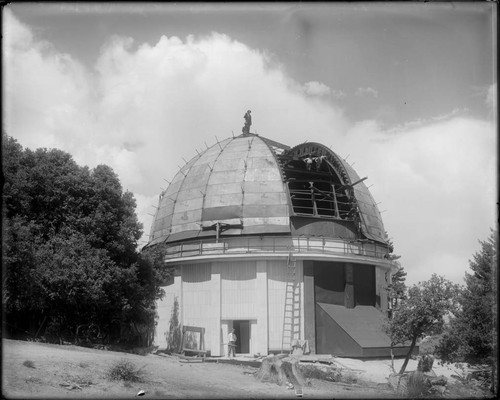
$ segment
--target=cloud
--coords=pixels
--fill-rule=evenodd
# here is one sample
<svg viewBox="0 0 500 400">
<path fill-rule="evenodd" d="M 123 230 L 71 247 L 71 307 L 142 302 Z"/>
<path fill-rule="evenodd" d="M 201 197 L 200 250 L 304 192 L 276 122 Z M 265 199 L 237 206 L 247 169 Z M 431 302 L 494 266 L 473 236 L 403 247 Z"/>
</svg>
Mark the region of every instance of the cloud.
<svg viewBox="0 0 500 400">
<path fill-rule="evenodd" d="M 58 52 L 51 44 L 36 38 L 31 30 L 6 9 L 4 15 L 4 125 L 6 132 L 28 148 L 55 147 L 70 152 L 78 163 L 87 165 L 108 164 L 117 172 L 124 187 L 133 192 L 137 200 L 137 212 L 147 235 L 160 191 L 184 163 L 196 155 L 196 150 L 241 132 L 244 111 L 251 108 L 253 119 L 252 131 L 290 145 L 295 145 L 305 140 L 323 143 L 342 156 L 349 154 L 360 176 L 368 176 L 371 190 L 383 213 L 385 224 L 411 280 L 427 279 L 432 272 L 441 272 L 459 282 L 467 265 L 467 261 L 478 248 L 477 240 L 486 238 L 495 221 L 496 142 L 493 122 L 460 117 L 460 112 L 407 124 L 388 130 L 375 121 L 350 121 L 330 98 L 344 95 L 315 80 L 303 84 L 290 78 L 272 56 L 218 33 L 203 37 L 160 37 L 156 44 L 136 43 L 132 38 L 113 36 L 102 46 L 100 56 L 93 69 L 87 69 L 69 54 Z M 377 96 L 377 91 L 371 88 L 358 88 L 357 95 Z"/>
<path fill-rule="evenodd" d="M 357 89 L 355 93 L 356 96 L 361 97 L 373 96 L 374 98 L 378 98 L 378 91 L 370 87 L 365 88 L 361 88 L 361 87 Z"/>
<path fill-rule="evenodd" d="M 320 82 L 314 81 L 309 81 L 311 82 L 306 82 L 304 85 L 305 92 L 310 95 L 322 96 L 323 95 L 330 95 L 331 93 L 331 89 L 326 85 Z"/>
<path fill-rule="evenodd" d="M 4 63 L 5 125 L 7 132 L 16 136 L 27 146 L 65 147 L 69 137 L 79 146 L 85 141 L 91 128 L 92 115 L 91 87 L 88 75 L 83 66 L 67 54 L 59 53 L 48 42 L 36 41 L 28 27 L 21 23 L 6 9 L 4 15 Z"/>
<path fill-rule="evenodd" d="M 489 235 L 489 228 L 495 226 L 496 216 L 496 138 L 494 125 L 488 122 L 465 118 L 451 114 L 448 119 L 400 127 L 400 130 L 383 130 L 376 121 L 366 121 L 354 125 L 348 135 L 345 144 L 350 153 L 349 161 L 354 162 L 360 176 L 368 176 L 367 186 L 373 184 L 370 189 L 375 199 L 379 201 L 385 226 L 395 245 L 395 252 L 402 255 L 401 261 L 408 274 L 408 278 L 414 282 L 428 278 L 433 271 L 460 283 L 473 253 L 479 250 L 477 239 L 486 239 Z"/>
<path fill-rule="evenodd" d="M 341 90 L 332 90 L 331 93 L 333 97 L 339 100 L 340 100 L 346 97 L 347 96 L 346 93 Z"/>
<path fill-rule="evenodd" d="M 339 90 L 333 90 L 328 86 L 320 82 L 314 81 L 309 81 L 303 85 L 305 93 L 311 96 L 330 96 L 338 100 L 342 99 L 347 96 L 343 91 Z"/>
</svg>

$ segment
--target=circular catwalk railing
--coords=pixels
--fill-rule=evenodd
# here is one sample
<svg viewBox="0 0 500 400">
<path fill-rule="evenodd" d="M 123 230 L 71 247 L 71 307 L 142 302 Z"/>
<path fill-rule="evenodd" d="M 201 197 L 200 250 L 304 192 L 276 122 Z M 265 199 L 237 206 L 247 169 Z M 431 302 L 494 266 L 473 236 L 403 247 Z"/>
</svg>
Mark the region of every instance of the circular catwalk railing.
<svg viewBox="0 0 500 400">
<path fill-rule="evenodd" d="M 387 246 L 372 241 L 362 240 L 351 240 L 311 237 L 271 236 L 251 236 L 247 237 L 224 237 L 217 240 L 211 238 L 187 241 L 176 244 L 169 244 L 166 249 L 165 258 L 170 259 L 208 255 L 227 255 L 261 253 L 281 254 L 316 253 L 349 256 L 358 256 L 382 259 L 387 258 L 389 251 Z"/>
</svg>

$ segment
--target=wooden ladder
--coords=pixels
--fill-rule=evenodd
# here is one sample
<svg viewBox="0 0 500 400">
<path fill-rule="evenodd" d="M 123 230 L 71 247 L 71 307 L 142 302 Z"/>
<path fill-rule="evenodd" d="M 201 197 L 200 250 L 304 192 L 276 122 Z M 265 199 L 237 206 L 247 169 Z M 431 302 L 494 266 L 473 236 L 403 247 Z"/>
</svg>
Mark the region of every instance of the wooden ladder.
<svg viewBox="0 0 500 400">
<path fill-rule="evenodd" d="M 282 336 L 282 340 L 281 353 L 283 353 L 287 350 L 292 351 L 292 342 L 296 339 L 300 339 L 300 300 L 301 296 L 300 289 L 300 284 L 297 280 L 296 267 L 295 262 L 290 256 L 287 267 L 287 278 L 285 294 L 284 312 Z"/>
</svg>

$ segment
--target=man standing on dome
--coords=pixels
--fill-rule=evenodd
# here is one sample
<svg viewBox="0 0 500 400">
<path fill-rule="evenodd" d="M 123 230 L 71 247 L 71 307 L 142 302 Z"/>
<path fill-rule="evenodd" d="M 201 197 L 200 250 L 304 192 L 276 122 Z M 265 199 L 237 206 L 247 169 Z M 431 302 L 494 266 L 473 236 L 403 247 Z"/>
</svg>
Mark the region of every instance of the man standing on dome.
<svg viewBox="0 0 500 400">
<path fill-rule="evenodd" d="M 249 134 L 250 132 L 250 127 L 252 123 L 251 116 L 251 110 L 249 110 L 244 114 L 245 124 L 243 128 L 242 127 L 242 132 L 245 134 Z"/>
</svg>

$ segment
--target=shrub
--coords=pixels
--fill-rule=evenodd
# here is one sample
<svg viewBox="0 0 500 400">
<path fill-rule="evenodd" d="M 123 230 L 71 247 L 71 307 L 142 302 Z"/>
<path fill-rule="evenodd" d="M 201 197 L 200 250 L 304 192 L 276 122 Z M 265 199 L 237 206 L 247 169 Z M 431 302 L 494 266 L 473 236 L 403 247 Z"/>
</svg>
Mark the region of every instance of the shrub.
<svg viewBox="0 0 500 400">
<path fill-rule="evenodd" d="M 35 368 L 33 361 L 29 360 L 25 360 L 23 363 L 23 365 L 29 368 Z"/>
<path fill-rule="evenodd" d="M 114 380 L 119 380 L 136 382 L 141 380 L 140 369 L 137 369 L 134 364 L 127 360 L 123 359 L 115 363 L 108 371 L 108 375 L 109 379 Z"/>
<path fill-rule="evenodd" d="M 408 375 L 407 386 L 407 390 L 409 398 L 413 398 L 425 396 L 429 392 L 430 386 L 428 381 L 422 372 L 418 371 L 414 371 Z"/>
</svg>

